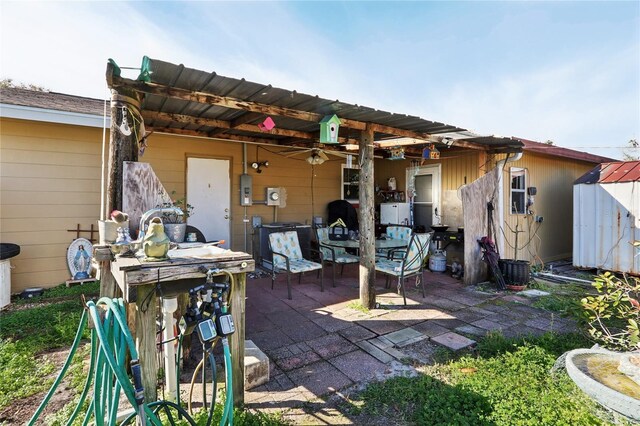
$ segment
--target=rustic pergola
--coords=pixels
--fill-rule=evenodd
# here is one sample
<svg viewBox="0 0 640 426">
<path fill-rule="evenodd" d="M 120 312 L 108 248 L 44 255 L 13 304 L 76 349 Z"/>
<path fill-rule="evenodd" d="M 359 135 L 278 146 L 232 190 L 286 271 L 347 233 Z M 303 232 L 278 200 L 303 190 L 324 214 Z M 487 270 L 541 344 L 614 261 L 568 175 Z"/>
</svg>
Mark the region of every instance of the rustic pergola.
<svg viewBox="0 0 640 426">
<path fill-rule="evenodd" d="M 108 185 L 106 204 L 107 211 L 122 208 L 122 162 L 138 160 L 138 144 L 146 135 L 136 131 L 127 136 L 117 129 L 125 118 L 134 129 L 144 129 L 148 132 L 166 133 L 232 141 L 285 146 L 309 146 L 318 142 L 320 121 L 327 115 L 337 114 L 341 121 L 337 145 L 323 145 L 324 150 L 345 151 L 344 145 L 350 141 L 358 140 L 360 227 L 360 300 L 363 306 L 374 307 L 375 301 L 374 168 L 374 153 L 380 141 L 392 138 L 412 138 L 412 144 L 406 147 L 407 153 L 419 156 L 425 144 L 447 145 L 477 150 L 484 154 L 517 152 L 522 148 L 522 142 L 509 138 L 479 136 L 461 128 L 402 114 L 395 114 L 273 87 L 222 76 L 144 57 L 139 77 L 135 80 L 122 77 L 121 70 L 112 59 L 107 65 L 106 80 L 112 92 Z M 277 127 L 268 132 L 263 132 L 258 125 L 268 116 L 276 122 Z"/>
</svg>

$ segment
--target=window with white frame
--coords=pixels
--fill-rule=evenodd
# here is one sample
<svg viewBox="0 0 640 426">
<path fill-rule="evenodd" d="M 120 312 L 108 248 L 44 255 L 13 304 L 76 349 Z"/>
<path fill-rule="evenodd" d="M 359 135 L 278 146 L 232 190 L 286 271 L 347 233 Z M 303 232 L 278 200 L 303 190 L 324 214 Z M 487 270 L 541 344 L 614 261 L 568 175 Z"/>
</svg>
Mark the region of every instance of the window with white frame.
<svg viewBox="0 0 640 426">
<path fill-rule="evenodd" d="M 513 167 L 510 170 L 510 180 L 511 184 L 510 191 L 510 198 L 511 214 L 526 214 L 526 169 Z"/>
</svg>

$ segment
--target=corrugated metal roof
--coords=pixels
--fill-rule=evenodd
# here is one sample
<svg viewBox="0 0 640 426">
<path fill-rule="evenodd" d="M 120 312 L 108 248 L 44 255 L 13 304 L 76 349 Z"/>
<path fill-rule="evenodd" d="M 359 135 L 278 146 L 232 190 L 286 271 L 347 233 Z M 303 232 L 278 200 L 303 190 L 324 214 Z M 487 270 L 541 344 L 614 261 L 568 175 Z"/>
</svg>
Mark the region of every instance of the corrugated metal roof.
<svg viewBox="0 0 640 426">
<path fill-rule="evenodd" d="M 615 159 L 610 158 L 570 149 L 529 140 L 518 138 L 519 140 L 523 142 L 525 151 L 529 151 L 551 156 L 560 157 L 583 161 L 594 163 L 600 163 L 615 162 Z"/>
<path fill-rule="evenodd" d="M 398 114 L 358 105 L 349 104 L 335 100 L 324 99 L 317 96 L 303 94 L 296 91 L 277 88 L 269 84 L 262 84 L 197 70 L 155 59 L 149 59 L 152 83 L 193 91 L 197 91 L 227 97 L 324 115 L 335 114 L 341 118 L 383 125 L 410 131 L 437 135 L 445 133 L 453 135 L 461 133 L 466 141 L 497 148 L 519 149 L 523 144 L 517 139 L 475 135 L 469 139 L 469 131 L 463 128 L 404 114 Z M 141 109 L 148 111 L 175 114 L 182 114 L 202 118 L 230 121 L 253 113 L 240 110 L 176 99 L 154 94 L 146 94 Z M 317 123 L 279 116 L 273 118 L 278 128 L 309 132 L 318 132 Z M 210 132 L 216 128 L 205 126 L 196 126 L 164 121 L 156 119 L 145 121 L 148 126 L 158 128 L 167 127 Z M 228 134 L 255 135 L 255 133 L 236 130 L 224 131 Z M 246 123 L 254 123 L 263 119 L 260 115 L 256 115 Z M 261 137 L 275 139 L 287 139 L 266 133 Z M 376 134 L 376 139 L 391 136 L 386 134 Z"/>
<path fill-rule="evenodd" d="M 618 162 L 604 163 L 599 165 L 575 181 L 573 185 L 582 184 L 609 183 L 624 182 L 631 182 L 640 181 L 640 161 L 630 161 L 626 162 Z"/>
</svg>

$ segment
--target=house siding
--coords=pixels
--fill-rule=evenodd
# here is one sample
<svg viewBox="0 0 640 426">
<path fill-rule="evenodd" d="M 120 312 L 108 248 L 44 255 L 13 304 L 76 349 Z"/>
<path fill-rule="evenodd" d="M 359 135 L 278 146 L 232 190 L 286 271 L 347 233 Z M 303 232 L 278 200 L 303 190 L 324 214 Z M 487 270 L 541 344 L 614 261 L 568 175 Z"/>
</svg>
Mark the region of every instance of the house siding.
<svg viewBox="0 0 640 426">
<path fill-rule="evenodd" d="M 87 229 L 99 219 L 100 204 L 102 129 L 96 128 L 4 118 L 0 118 L 0 240 L 21 245 L 21 254 L 12 259 L 12 294 L 33 286 L 50 287 L 70 279 L 66 261 L 66 249 L 75 236 L 69 229 L 75 229 L 79 223 L 82 229 Z M 252 170 L 254 202 L 264 200 L 266 187 L 285 187 L 287 191 L 287 206 L 281 209 L 262 205 L 247 206 L 247 218 L 256 215 L 262 217 L 264 223 L 276 221 L 311 223 L 313 215 L 327 217 L 326 206 L 330 201 L 340 198 L 340 178 L 342 158 L 332 157 L 330 161 L 314 167 L 313 200 L 312 204 L 311 175 L 312 167 L 304 160 L 307 155 L 300 154 L 290 159 L 276 153 L 285 148 L 269 147 L 268 151 L 260 147 L 257 154 L 260 161 L 269 161 L 269 166 L 259 175 Z M 242 172 L 242 144 L 160 134 L 152 134 L 148 140 L 148 148 L 140 161 L 149 162 L 168 192 L 175 191 L 180 198 L 185 192 L 187 157 L 229 158 L 231 165 L 231 249 L 245 251 L 245 237 L 244 210 L 239 201 L 239 177 Z M 247 162 L 256 161 L 256 145 L 247 145 Z M 251 252 L 251 224 L 247 228 L 247 251 Z"/>
<path fill-rule="evenodd" d="M 12 259 L 12 293 L 19 292 L 28 287 L 38 286 L 49 287 L 70 278 L 66 260 L 66 249 L 76 235 L 66 230 L 75 229 L 79 223 L 82 229 L 88 229 L 91 223 L 95 224 L 100 212 L 100 182 L 102 130 L 95 128 L 2 118 L 0 122 L 0 241 L 19 244 L 22 254 Z"/>
<path fill-rule="evenodd" d="M 544 262 L 571 257 L 572 253 L 573 229 L 573 182 L 579 177 L 593 168 L 594 164 L 586 162 L 551 156 L 525 151 L 521 159 L 515 162 L 507 163 L 503 172 L 504 196 L 504 216 L 505 252 L 500 255 L 504 258 L 514 258 L 515 235 L 511 232 L 519 223 L 519 229 L 525 231 L 518 236 L 518 246 L 521 247 L 529 241 L 529 246 L 518 251 L 518 259 L 533 262 Z M 537 187 L 537 194 L 532 208 L 534 215 L 520 215 L 512 214 L 509 204 L 510 179 L 509 170 L 512 166 L 526 169 L 526 187 Z M 543 222 L 539 225 L 533 221 L 536 216 L 543 216 Z"/>
</svg>

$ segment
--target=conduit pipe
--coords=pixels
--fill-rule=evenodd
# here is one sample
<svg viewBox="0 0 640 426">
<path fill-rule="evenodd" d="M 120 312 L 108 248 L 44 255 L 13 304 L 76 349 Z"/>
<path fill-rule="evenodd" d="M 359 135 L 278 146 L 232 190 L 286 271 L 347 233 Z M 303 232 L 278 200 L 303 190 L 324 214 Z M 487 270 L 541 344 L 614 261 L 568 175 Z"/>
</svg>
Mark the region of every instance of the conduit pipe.
<svg viewBox="0 0 640 426">
<path fill-rule="evenodd" d="M 496 241 L 500 255 L 504 257 L 505 248 L 504 233 L 500 232 L 504 224 L 504 193 L 503 176 L 504 168 L 507 163 L 511 163 L 520 160 L 524 153 L 521 151 L 512 156 L 509 154 L 503 159 L 497 162 L 496 165 L 499 171 L 498 176 L 498 207 L 497 205 L 498 213 L 498 223 L 499 229 L 497 229 L 494 238 Z"/>
<path fill-rule="evenodd" d="M 176 359 L 174 325 L 174 319 L 173 314 L 178 308 L 178 302 L 176 297 L 167 298 L 165 296 L 162 301 L 163 323 L 163 341 L 165 346 L 163 351 L 164 357 L 164 362 L 165 382 L 169 401 L 178 401 L 177 392 L 176 363 Z"/>
</svg>

